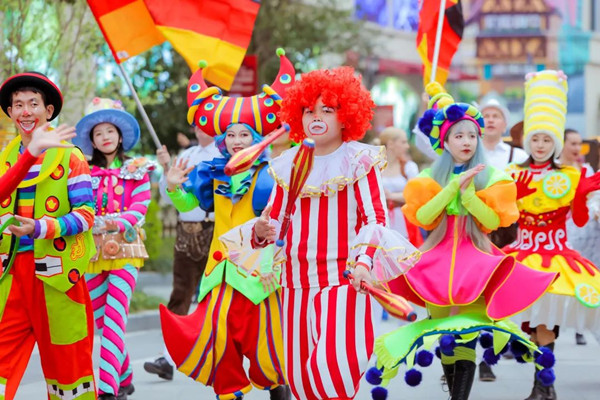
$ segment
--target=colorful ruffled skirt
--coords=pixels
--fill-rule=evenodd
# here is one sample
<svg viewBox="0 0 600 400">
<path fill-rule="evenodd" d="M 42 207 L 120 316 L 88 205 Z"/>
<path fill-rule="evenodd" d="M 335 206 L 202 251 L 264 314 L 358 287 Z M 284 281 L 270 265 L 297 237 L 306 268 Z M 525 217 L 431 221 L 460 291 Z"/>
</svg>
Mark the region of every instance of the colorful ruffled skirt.
<svg viewBox="0 0 600 400">
<path fill-rule="evenodd" d="M 528 322 L 531 327 L 544 324 L 550 329 L 555 326 L 572 327 L 581 333 L 585 328 L 596 332 L 600 327 L 600 272 L 596 266 L 571 247 L 567 240 L 566 223 L 566 211 L 557 210 L 551 218 L 547 215 L 530 215 L 522 212 L 517 240 L 504 248 L 505 253 L 513 255 L 517 260 L 533 270 L 558 273 L 558 277 L 544 296 L 529 309 L 515 317 L 515 321 Z M 552 224 L 544 222 L 551 220 Z"/>
<path fill-rule="evenodd" d="M 428 307 L 430 318 L 407 325 L 377 338 L 374 352 L 377 357 L 377 367 L 383 384 L 397 374 L 402 363 L 410 370 L 417 364 L 422 365 L 419 353 L 423 350 L 427 351 L 444 335 L 453 335 L 457 343 L 473 341 L 482 330 L 494 334 L 487 342 L 488 359 L 496 359 L 509 348 L 520 348 L 519 361 L 532 361 L 538 353 L 537 348 L 518 327 L 507 318 L 528 308 L 546 292 L 555 278 L 555 274 L 541 271 L 533 271 L 493 246 L 489 253 L 477 248 L 460 227 L 460 217 L 448 216 L 445 236 L 437 245 L 422 253 L 420 261 L 404 275 L 389 283 L 390 290 L 403 296 L 415 304 Z"/>
</svg>

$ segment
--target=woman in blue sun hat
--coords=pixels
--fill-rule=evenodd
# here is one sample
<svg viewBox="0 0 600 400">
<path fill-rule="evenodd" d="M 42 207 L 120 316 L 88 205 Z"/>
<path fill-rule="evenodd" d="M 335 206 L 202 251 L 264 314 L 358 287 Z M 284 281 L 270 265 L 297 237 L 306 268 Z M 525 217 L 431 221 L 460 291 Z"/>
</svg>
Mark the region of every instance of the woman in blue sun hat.
<svg viewBox="0 0 600 400">
<path fill-rule="evenodd" d="M 92 260 L 85 276 L 92 300 L 96 325 L 101 334 L 99 398 L 103 400 L 123 400 L 134 391 L 128 353 L 124 345 L 124 337 L 131 297 L 136 284 L 139 269 L 148 256 L 143 241 L 145 235 L 142 227 L 151 197 L 149 173 L 155 165 L 144 158 L 130 158 L 125 154 L 139 142 L 140 128 L 135 118 L 124 110 L 121 101 L 95 97 L 86 109 L 86 114 L 76 126 L 77 136 L 73 141 L 86 155 L 91 156 L 91 172 L 95 203 L 95 220 L 93 231 L 97 254 Z"/>
</svg>

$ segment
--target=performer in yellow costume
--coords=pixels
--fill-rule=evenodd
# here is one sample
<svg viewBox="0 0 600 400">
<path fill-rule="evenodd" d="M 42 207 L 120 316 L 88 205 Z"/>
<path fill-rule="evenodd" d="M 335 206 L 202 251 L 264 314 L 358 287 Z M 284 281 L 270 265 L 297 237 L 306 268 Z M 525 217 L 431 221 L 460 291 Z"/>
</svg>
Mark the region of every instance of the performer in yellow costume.
<svg viewBox="0 0 600 400">
<path fill-rule="evenodd" d="M 525 82 L 524 129 L 524 147 L 530 158 L 522 164 L 508 166 L 516 179 L 518 206 L 520 211 L 518 236 L 516 241 L 504 248 L 506 252 L 515 256 L 521 262 L 533 269 L 560 273 L 548 292 L 530 308 L 522 313 L 523 329 L 530 333 L 535 343 L 552 349 L 560 327 L 570 326 L 581 332 L 585 329 L 598 329 L 599 318 L 600 270 L 567 244 L 566 221 L 570 212 L 577 226 L 583 226 L 588 222 L 587 196 L 590 192 L 600 189 L 600 174 L 585 177 L 585 169 L 581 172 L 570 166 L 562 167 L 555 162 L 555 158 L 562 151 L 567 97 L 567 77 L 563 72 L 547 70 L 528 75 Z M 543 386 L 537 373 L 533 389 L 527 400 L 541 400 L 556 399 L 556 394 L 553 386 Z"/>
</svg>

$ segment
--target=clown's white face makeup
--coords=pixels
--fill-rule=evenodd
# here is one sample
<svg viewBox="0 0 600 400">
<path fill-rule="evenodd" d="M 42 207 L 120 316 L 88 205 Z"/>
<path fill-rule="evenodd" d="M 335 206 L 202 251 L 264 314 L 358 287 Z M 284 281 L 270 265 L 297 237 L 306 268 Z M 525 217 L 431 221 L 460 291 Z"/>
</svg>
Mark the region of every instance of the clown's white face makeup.
<svg viewBox="0 0 600 400">
<path fill-rule="evenodd" d="M 543 163 L 547 161 L 553 155 L 555 146 L 554 141 L 550 135 L 543 133 L 535 133 L 531 138 L 530 147 L 531 151 L 531 155 L 535 162 L 539 163 Z"/>
<path fill-rule="evenodd" d="M 321 97 L 319 97 L 312 108 L 305 108 L 303 114 L 302 121 L 304 130 L 307 136 L 315 141 L 315 155 L 323 155 L 335 150 L 342 144 L 342 131 L 343 127 L 338 118 L 336 109 L 323 104 Z"/>
<path fill-rule="evenodd" d="M 92 143 L 94 147 L 104 154 L 111 154 L 115 153 L 119 145 L 122 141 L 116 128 L 113 124 L 109 123 L 101 123 L 93 127 L 92 134 Z"/>
<path fill-rule="evenodd" d="M 226 147 L 229 154 L 232 155 L 248 147 L 252 144 L 253 140 L 252 132 L 243 124 L 235 124 L 228 127 L 226 132 L 225 141 Z"/>
<path fill-rule="evenodd" d="M 452 125 L 445 138 L 444 148 L 451 154 L 455 163 L 460 164 L 467 163 L 474 155 L 477 148 L 478 131 L 474 123 L 468 120 L 464 120 Z"/>
</svg>

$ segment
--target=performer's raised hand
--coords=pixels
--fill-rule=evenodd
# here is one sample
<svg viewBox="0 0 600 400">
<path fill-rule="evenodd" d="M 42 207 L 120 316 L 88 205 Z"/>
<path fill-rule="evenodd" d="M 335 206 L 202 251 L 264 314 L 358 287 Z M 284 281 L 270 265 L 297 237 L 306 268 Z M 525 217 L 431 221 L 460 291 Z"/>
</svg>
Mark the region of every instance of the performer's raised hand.
<svg viewBox="0 0 600 400">
<path fill-rule="evenodd" d="M 187 167 L 187 160 L 181 159 L 177 160 L 177 158 L 169 170 L 166 176 L 167 184 L 167 190 L 172 192 L 180 185 L 188 180 L 188 175 L 194 168 L 194 166 Z"/>
<path fill-rule="evenodd" d="M 65 142 L 76 136 L 75 128 L 64 124 L 53 130 L 48 130 L 50 123 L 47 122 L 34 130 L 31 141 L 28 146 L 28 149 L 31 154 L 36 157 L 40 155 L 45 150 L 49 148 L 58 147 L 66 148 L 73 147 L 75 145 Z"/>
<path fill-rule="evenodd" d="M 258 242 L 270 241 L 274 241 L 276 237 L 276 229 L 274 225 L 270 221 L 270 215 L 272 207 L 271 205 L 268 205 L 263 211 L 261 215 L 258 219 L 254 226 L 254 231 Z"/>
<path fill-rule="evenodd" d="M 528 170 L 522 170 L 516 177 L 513 172 L 512 176 L 515 181 L 517 189 L 517 199 L 520 199 L 529 195 L 536 192 L 536 188 L 530 188 L 529 186 L 532 180 L 533 176 Z"/>
<path fill-rule="evenodd" d="M 580 179 L 577 189 L 577 192 L 581 193 L 582 195 L 586 195 L 594 191 L 600 190 L 600 172 L 597 172 L 590 176 L 586 176 L 587 174 L 587 166 L 582 167 Z"/>
<path fill-rule="evenodd" d="M 462 193 L 469 185 L 474 177 L 485 169 L 485 165 L 483 164 L 478 164 L 478 165 L 468 170 L 461 175 L 459 179 L 459 185 Z"/>
<path fill-rule="evenodd" d="M 15 215 L 16 220 L 20 222 L 20 226 L 14 225 L 9 226 L 8 228 L 13 235 L 20 237 L 34 233 L 35 227 L 35 222 L 33 219 L 24 217 L 17 215 Z"/>
</svg>

